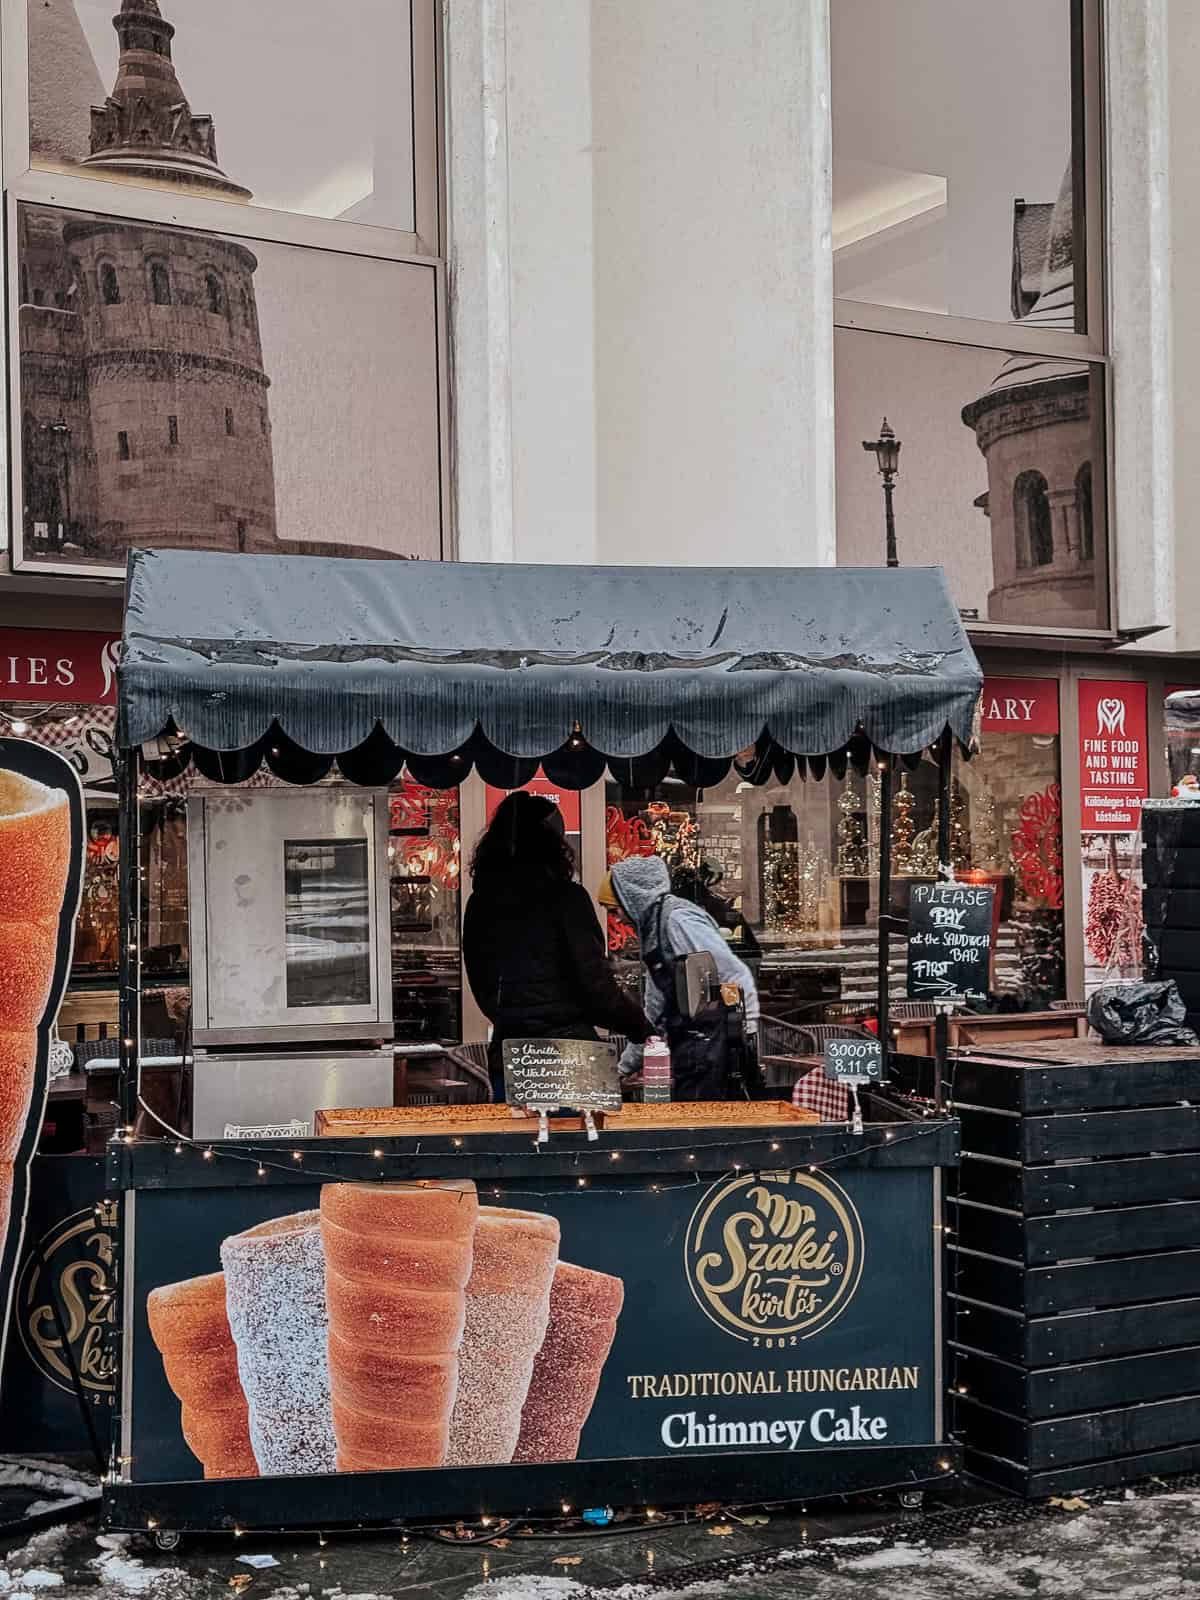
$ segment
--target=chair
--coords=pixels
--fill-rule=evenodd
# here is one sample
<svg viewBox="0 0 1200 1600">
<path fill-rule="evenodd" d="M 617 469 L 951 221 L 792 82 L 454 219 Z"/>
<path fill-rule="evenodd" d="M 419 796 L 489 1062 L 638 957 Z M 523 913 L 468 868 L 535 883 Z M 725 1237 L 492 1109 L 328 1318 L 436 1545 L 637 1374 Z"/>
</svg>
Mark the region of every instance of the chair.
<svg viewBox="0 0 1200 1600">
<path fill-rule="evenodd" d="M 766 1088 L 791 1092 L 797 1079 L 813 1069 L 823 1055 L 826 1042 L 831 1039 L 848 1038 L 876 1038 L 868 1028 L 847 1023 L 796 1024 L 761 1015 L 758 1027 L 759 1060 Z"/>
<path fill-rule="evenodd" d="M 177 1040 L 170 1038 L 143 1038 L 140 1045 L 143 1058 L 166 1058 L 163 1065 L 149 1066 L 143 1061 L 138 1084 L 139 1104 L 134 1123 L 134 1133 L 140 1137 L 165 1137 L 178 1131 L 188 1133 L 191 1112 L 189 1068 Z M 118 1037 L 82 1041 L 75 1046 L 77 1068 L 86 1074 L 85 1121 L 90 1134 L 89 1149 L 98 1143 L 101 1148 L 117 1122 L 117 1069 L 121 1045 Z"/>
<path fill-rule="evenodd" d="M 446 1058 L 464 1075 L 468 1086 L 475 1090 L 474 1103 L 486 1103 L 493 1100 L 488 1062 L 488 1045 L 483 1040 L 465 1043 L 442 1043 Z M 424 1096 L 419 1100 L 410 1095 L 409 1103 L 429 1103 Z"/>
</svg>

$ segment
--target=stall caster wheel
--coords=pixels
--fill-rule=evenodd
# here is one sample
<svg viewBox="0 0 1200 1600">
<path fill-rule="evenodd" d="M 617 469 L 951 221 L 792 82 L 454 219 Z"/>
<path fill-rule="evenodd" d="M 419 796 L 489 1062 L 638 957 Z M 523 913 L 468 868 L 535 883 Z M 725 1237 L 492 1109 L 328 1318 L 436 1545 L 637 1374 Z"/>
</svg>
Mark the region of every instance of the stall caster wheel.
<svg viewBox="0 0 1200 1600">
<path fill-rule="evenodd" d="M 157 1530 L 153 1536 L 153 1543 L 156 1550 L 166 1553 L 178 1550 L 182 1542 L 182 1536 L 180 1532 L 175 1530 Z"/>
<path fill-rule="evenodd" d="M 925 1496 L 922 1490 L 900 1491 L 898 1497 L 899 1505 L 904 1511 L 919 1511 L 923 1508 Z"/>
</svg>

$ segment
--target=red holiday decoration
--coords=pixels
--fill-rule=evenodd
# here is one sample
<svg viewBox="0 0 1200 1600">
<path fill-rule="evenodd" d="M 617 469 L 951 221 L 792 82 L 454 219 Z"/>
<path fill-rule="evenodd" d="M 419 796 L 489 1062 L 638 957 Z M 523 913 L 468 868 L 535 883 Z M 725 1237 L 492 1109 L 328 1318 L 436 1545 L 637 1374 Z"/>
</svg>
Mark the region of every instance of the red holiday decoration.
<svg viewBox="0 0 1200 1600">
<path fill-rule="evenodd" d="M 1011 836 L 1011 855 L 1022 898 L 1041 902 L 1048 908 L 1061 910 L 1063 903 L 1063 885 L 1061 831 L 1061 789 L 1059 783 L 1051 783 L 1045 790 L 1027 796 L 1022 802 L 1019 825 Z"/>
</svg>

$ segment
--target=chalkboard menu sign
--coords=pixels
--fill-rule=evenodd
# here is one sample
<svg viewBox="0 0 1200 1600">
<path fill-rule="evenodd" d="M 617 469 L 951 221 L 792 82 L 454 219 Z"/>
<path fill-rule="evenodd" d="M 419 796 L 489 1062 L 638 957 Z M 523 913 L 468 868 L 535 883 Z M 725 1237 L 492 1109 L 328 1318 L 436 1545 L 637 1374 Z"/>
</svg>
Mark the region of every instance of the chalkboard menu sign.
<svg viewBox="0 0 1200 1600">
<path fill-rule="evenodd" d="M 829 1076 L 842 1083 L 855 1083 L 877 1081 L 882 1078 L 882 1050 L 880 1040 L 873 1038 L 833 1038 L 825 1043 L 825 1067 Z"/>
<path fill-rule="evenodd" d="M 912 999 L 965 1001 L 985 999 L 988 991 L 994 889 L 970 884 L 942 883 L 938 884 L 915 884 L 911 887 L 907 970 L 908 992 Z"/>
<path fill-rule="evenodd" d="M 622 1103 L 615 1046 L 604 1042 L 537 1038 L 505 1040 L 502 1051 L 506 1098 L 510 1105 L 538 1109 L 619 1110 Z"/>
</svg>

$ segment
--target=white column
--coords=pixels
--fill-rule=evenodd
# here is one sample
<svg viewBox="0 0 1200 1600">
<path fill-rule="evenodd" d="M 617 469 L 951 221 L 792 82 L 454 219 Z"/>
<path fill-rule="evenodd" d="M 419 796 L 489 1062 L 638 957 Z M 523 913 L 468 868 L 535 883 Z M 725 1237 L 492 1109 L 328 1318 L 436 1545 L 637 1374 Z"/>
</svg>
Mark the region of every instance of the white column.
<svg viewBox="0 0 1200 1600">
<path fill-rule="evenodd" d="M 1106 6 L 1108 222 L 1107 232 L 1114 469 L 1113 505 L 1115 620 L 1124 631 L 1171 623 L 1175 619 L 1176 559 L 1172 369 L 1173 321 L 1185 309 L 1172 300 L 1172 206 L 1183 202 L 1200 221 L 1186 163 L 1172 173 L 1168 94 L 1169 78 L 1179 83 L 1191 149 L 1197 149 L 1194 82 L 1183 69 L 1185 59 L 1195 63 L 1198 19 L 1190 0 L 1122 0 Z M 1168 59 L 1167 13 L 1170 4 L 1171 63 Z M 1165 636 L 1158 634 L 1151 647 L 1163 648 Z"/>
<path fill-rule="evenodd" d="M 448 0 L 450 243 L 459 553 L 465 559 L 767 564 L 822 563 L 834 560 L 828 28 L 822 0 Z"/>
</svg>

